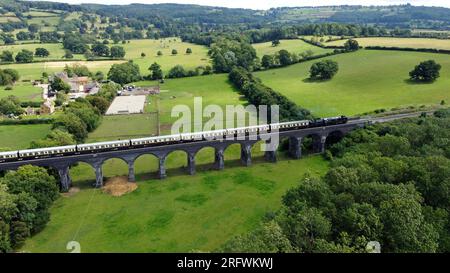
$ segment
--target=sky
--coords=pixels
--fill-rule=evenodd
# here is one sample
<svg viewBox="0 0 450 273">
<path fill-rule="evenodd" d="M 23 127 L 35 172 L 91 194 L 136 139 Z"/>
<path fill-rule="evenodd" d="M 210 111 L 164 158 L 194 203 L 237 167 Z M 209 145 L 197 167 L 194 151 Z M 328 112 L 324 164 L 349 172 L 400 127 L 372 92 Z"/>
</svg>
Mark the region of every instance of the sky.
<svg viewBox="0 0 450 273">
<path fill-rule="evenodd" d="M 118 4 L 141 3 L 151 4 L 156 3 L 171 3 L 194 4 L 213 6 L 219 6 L 235 8 L 266 9 L 274 7 L 311 6 L 336 5 L 393 5 L 410 3 L 410 4 L 419 6 L 423 5 L 428 6 L 433 6 L 450 7 L 450 0 L 407 0 L 409 1 L 401 0 L 106 0 L 50 0 L 56 2 L 64 2 L 74 4 L 87 3 L 110 4 Z"/>
</svg>

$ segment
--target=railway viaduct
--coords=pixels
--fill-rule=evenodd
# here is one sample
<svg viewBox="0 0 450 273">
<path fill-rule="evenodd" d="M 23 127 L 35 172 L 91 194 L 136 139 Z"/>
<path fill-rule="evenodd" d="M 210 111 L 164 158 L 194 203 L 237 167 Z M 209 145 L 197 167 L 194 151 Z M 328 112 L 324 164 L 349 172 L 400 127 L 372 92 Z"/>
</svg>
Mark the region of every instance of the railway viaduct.
<svg viewBox="0 0 450 273">
<path fill-rule="evenodd" d="M 128 181 L 135 181 L 134 163 L 137 158 L 145 154 L 151 154 L 155 156 L 159 159 L 159 167 L 158 172 L 159 178 L 164 179 L 166 176 L 165 162 L 168 155 L 174 151 L 184 151 L 187 155 L 187 170 L 190 175 L 194 175 L 196 170 L 195 163 L 195 159 L 197 152 L 206 147 L 211 147 L 215 149 L 215 168 L 219 170 L 224 169 L 224 152 L 228 146 L 236 143 L 240 144 L 241 150 L 241 161 L 244 166 L 250 166 L 252 161 L 251 152 L 252 146 L 273 134 L 277 134 L 280 140 L 289 138 L 289 153 L 292 158 L 299 159 L 302 155 L 301 145 L 302 141 L 305 137 L 311 136 L 313 140 L 313 152 L 318 153 L 323 153 L 325 149 L 325 145 L 328 137 L 335 134 L 342 136 L 357 128 L 366 126 L 367 120 L 353 120 L 345 124 L 288 131 L 270 133 L 260 136 L 256 139 L 234 140 L 224 140 L 202 141 L 132 149 L 103 152 L 96 153 L 29 160 L 23 161 L 0 163 L 0 170 L 13 170 L 23 165 L 31 165 L 54 168 L 58 171 L 60 178 L 60 188 L 63 192 L 68 190 L 71 185 L 71 180 L 69 174 L 69 170 L 71 166 L 77 163 L 82 162 L 89 164 L 95 171 L 96 178 L 95 187 L 102 187 L 104 178 L 102 172 L 102 166 L 105 161 L 112 158 L 120 158 L 128 164 Z M 270 162 L 276 162 L 276 151 L 265 151 L 265 159 Z"/>
</svg>

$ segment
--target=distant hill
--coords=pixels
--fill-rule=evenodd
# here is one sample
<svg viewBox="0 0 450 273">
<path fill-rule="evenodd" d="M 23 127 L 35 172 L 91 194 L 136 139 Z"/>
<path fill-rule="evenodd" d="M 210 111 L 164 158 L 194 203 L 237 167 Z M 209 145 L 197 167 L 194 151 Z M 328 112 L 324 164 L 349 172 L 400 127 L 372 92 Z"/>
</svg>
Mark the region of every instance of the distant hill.
<svg viewBox="0 0 450 273">
<path fill-rule="evenodd" d="M 112 5 L 91 4 L 73 5 L 62 3 L 38 1 L 0 0 L 0 29 L 7 33 L 13 30 L 26 28 L 35 14 L 29 15 L 30 10 L 36 11 L 57 12 L 69 18 L 67 14 L 77 12 L 91 16 L 99 16 L 105 18 L 113 18 L 109 22 L 118 22 L 122 25 L 138 30 L 146 29 L 150 26 L 160 29 L 162 34 L 180 35 L 188 25 L 194 25 L 198 29 L 206 31 L 216 28 L 231 26 L 243 25 L 247 28 L 262 28 L 267 26 L 294 25 L 313 23 L 338 23 L 372 25 L 382 26 L 388 28 L 426 29 L 439 30 L 450 30 L 450 9 L 439 7 L 422 7 L 409 5 L 385 6 L 339 6 L 317 7 L 293 7 L 275 8 L 268 10 L 237 9 L 231 8 L 181 4 L 146 4 Z M 67 28 L 64 26 L 58 26 L 59 30 Z M 6 27 L 1 25 L 10 24 Z M 57 26 L 57 22 L 52 23 Z"/>
<path fill-rule="evenodd" d="M 391 27 L 425 28 L 440 29 L 450 29 L 450 9 L 439 7 L 429 7 L 406 5 L 399 5 L 397 6 L 373 6 L 369 7 L 363 6 L 341 6 L 319 7 L 278 8 L 272 9 L 265 12 L 265 16 L 272 19 L 274 21 L 295 23 L 308 22 L 328 22 L 347 23 L 370 24 L 376 24 Z"/>
</svg>

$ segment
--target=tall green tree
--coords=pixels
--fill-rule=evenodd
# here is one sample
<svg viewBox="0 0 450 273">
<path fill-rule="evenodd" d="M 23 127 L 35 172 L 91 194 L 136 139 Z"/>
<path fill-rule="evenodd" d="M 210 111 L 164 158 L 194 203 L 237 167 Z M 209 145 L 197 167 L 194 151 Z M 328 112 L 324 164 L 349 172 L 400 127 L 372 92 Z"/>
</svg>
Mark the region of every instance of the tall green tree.
<svg viewBox="0 0 450 273">
<path fill-rule="evenodd" d="M 441 65 L 437 63 L 433 60 L 427 60 L 429 61 L 422 62 L 418 65 L 409 73 L 410 77 L 411 80 L 415 81 L 430 82 L 434 81 L 438 78 L 440 77 L 440 71 L 442 67 Z"/>
<path fill-rule="evenodd" d="M 151 75 L 150 76 L 152 80 L 159 80 L 163 78 L 163 72 L 160 65 L 159 64 L 155 62 L 149 68 Z"/>
</svg>

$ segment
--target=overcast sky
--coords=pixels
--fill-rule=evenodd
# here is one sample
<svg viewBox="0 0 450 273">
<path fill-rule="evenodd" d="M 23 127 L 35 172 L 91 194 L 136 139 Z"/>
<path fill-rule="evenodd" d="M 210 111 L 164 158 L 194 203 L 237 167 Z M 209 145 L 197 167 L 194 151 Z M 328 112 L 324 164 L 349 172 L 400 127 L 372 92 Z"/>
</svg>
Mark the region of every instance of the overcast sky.
<svg viewBox="0 0 450 273">
<path fill-rule="evenodd" d="M 57 2 L 64 2 L 73 4 L 86 3 L 113 4 L 145 3 L 149 4 L 156 3 L 175 3 L 194 4 L 214 6 L 219 6 L 236 8 L 267 9 L 274 7 L 299 6 L 310 6 L 333 5 L 393 5 L 410 3 L 414 5 L 439 6 L 446 7 L 450 7 L 450 0 L 411 0 L 407 1 L 401 0 L 51 0 Z"/>
</svg>

